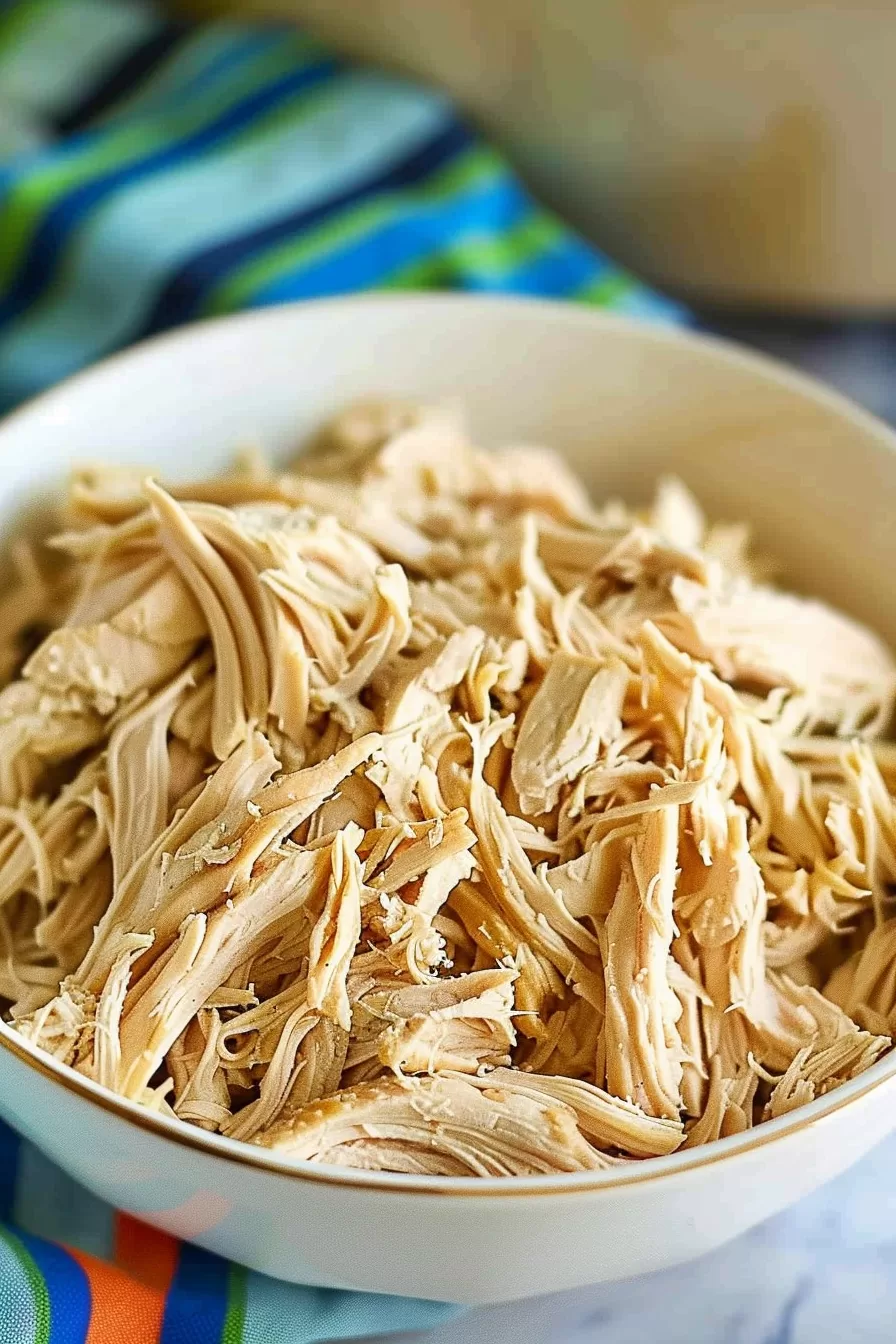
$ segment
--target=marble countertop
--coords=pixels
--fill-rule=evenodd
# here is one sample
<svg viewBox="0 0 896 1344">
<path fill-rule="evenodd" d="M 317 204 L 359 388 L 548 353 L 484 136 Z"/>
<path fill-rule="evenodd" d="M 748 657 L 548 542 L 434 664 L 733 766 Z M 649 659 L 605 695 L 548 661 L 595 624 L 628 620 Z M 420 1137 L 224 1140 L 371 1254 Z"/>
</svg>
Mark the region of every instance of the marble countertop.
<svg viewBox="0 0 896 1344">
<path fill-rule="evenodd" d="M 851 1170 L 797 1206 L 709 1256 L 677 1269 L 620 1284 L 605 1285 L 473 1312 L 425 1335 L 405 1336 L 405 1344 L 893 1344 L 896 1339 L 896 1135 Z M 896 422 L 896 325 L 776 324 L 708 319 L 706 325 L 772 353 L 833 384 L 881 416 Z"/>
</svg>

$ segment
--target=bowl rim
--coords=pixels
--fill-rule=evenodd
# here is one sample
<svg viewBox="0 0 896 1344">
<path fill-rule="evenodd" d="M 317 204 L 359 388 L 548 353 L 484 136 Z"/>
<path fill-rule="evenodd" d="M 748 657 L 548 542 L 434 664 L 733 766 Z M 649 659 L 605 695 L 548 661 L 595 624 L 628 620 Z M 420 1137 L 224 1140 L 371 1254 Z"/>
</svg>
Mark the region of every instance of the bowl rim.
<svg viewBox="0 0 896 1344">
<path fill-rule="evenodd" d="M 131 1126 L 211 1159 L 317 1185 L 427 1197 L 505 1197 L 568 1196 L 607 1191 L 686 1175 L 722 1161 L 732 1161 L 771 1143 L 777 1143 L 831 1121 L 840 1112 L 896 1079 L 896 1050 L 891 1051 L 868 1070 L 814 1101 L 748 1130 L 689 1149 L 680 1148 L 671 1154 L 634 1160 L 621 1166 L 586 1172 L 554 1173 L 537 1176 L 485 1177 L 419 1176 L 381 1171 L 365 1171 L 293 1157 L 254 1144 L 208 1132 L 119 1096 L 16 1035 L 5 1022 L 0 1021 L 0 1046 L 45 1079 Z"/>
<path fill-rule="evenodd" d="M 730 1135 L 697 1147 L 595 1171 L 512 1177 L 421 1177 L 400 1173 L 357 1170 L 290 1157 L 262 1147 L 203 1130 L 119 1096 L 28 1042 L 0 1019 L 0 1047 L 46 1079 L 125 1122 L 208 1157 L 294 1179 L 335 1187 L 406 1195 L 486 1198 L 593 1193 L 678 1176 L 748 1153 L 831 1120 L 838 1113 L 896 1078 L 896 1048 L 860 1075 L 802 1107 L 736 1135 Z M 370 293 L 299 301 L 210 318 L 155 335 L 73 374 L 30 399 L 0 419 L 0 451 L 5 438 L 33 417 L 58 411 L 72 393 L 105 381 L 118 370 L 167 353 L 174 358 L 180 347 L 214 339 L 219 332 L 282 324 L 286 331 L 296 319 L 361 307 L 391 311 L 413 308 L 418 316 L 427 308 L 436 314 L 465 308 L 474 314 L 504 310 L 507 317 L 525 314 L 539 322 L 603 327 L 651 345 L 676 345 L 691 349 L 696 357 L 743 369 L 761 380 L 786 389 L 849 422 L 855 431 L 890 452 L 896 451 L 896 431 L 839 392 L 769 356 L 745 348 L 726 338 L 665 323 L 646 321 L 572 303 L 517 296 L 420 292 L 399 294 Z"/>
</svg>

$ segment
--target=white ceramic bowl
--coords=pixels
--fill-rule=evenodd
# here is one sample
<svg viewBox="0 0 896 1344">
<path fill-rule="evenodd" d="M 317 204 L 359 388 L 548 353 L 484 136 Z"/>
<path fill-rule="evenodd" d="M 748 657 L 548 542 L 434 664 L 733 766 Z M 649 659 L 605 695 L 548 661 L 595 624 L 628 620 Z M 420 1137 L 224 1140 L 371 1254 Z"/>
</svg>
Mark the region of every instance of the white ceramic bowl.
<svg viewBox="0 0 896 1344">
<path fill-rule="evenodd" d="M 746 518 L 786 564 L 790 581 L 842 604 L 896 642 L 896 606 L 889 594 L 896 563 L 896 435 L 844 400 L 774 364 L 715 341 L 615 320 L 589 310 L 518 301 L 422 296 L 355 299 L 266 310 L 182 331 L 124 354 L 49 393 L 0 424 L 0 524 L 9 524 L 24 503 L 43 496 L 74 459 L 101 458 L 157 465 L 169 477 L 206 473 L 249 436 L 286 454 L 326 415 L 356 395 L 378 393 L 463 401 L 483 440 L 537 439 L 562 449 L 598 495 L 645 495 L 660 472 L 678 471 L 715 514 Z M 297 1281 L 473 1302 L 507 1299 L 655 1270 L 709 1250 L 799 1198 L 855 1161 L 896 1125 L 896 1056 L 832 1094 L 753 1132 L 618 1171 L 506 1181 L 433 1179 L 348 1171 L 298 1163 L 149 1114 L 45 1059 L 0 1026 L 0 1114 L 86 1187 L 141 1218 L 264 1272 Z"/>
</svg>

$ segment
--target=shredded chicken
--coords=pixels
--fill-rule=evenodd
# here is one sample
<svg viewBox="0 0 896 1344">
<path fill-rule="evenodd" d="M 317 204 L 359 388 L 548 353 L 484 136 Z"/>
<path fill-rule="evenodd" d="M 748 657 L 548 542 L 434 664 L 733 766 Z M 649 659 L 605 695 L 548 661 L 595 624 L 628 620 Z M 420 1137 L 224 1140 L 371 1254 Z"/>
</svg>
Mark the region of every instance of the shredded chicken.
<svg viewBox="0 0 896 1344">
<path fill-rule="evenodd" d="M 80 468 L 49 546 L 15 543 L 10 587 L 0 606 L 0 989 L 11 1025 L 26 1038 L 103 1086 L 196 1126 L 312 1161 L 416 1173 L 501 1176 L 600 1169 L 702 1144 L 788 1112 L 865 1070 L 891 1047 L 896 1014 L 896 748 L 886 741 L 896 697 L 896 662 L 875 636 L 822 604 L 776 590 L 742 526 L 709 524 L 682 484 L 663 480 L 651 509 L 594 504 L 558 458 L 528 446 L 481 452 L 456 417 L 403 404 L 364 403 L 327 425 L 295 467 L 277 473 L 256 456 L 216 479 L 167 486 L 131 469 Z"/>
</svg>

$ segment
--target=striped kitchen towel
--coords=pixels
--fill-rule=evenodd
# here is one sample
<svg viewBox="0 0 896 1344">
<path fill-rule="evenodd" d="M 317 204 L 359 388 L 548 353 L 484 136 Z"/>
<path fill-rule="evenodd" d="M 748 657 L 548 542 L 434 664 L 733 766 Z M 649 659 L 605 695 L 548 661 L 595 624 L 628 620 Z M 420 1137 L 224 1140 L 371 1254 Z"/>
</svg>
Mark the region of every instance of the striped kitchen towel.
<svg viewBox="0 0 896 1344">
<path fill-rule="evenodd" d="M 178 323 L 248 307 L 369 288 L 445 287 L 577 298 L 646 317 L 675 317 L 678 308 L 646 290 L 531 201 L 499 155 L 472 136 L 441 97 L 393 79 L 342 64 L 301 32 L 217 22 L 196 27 L 174 24 L 141 0 L 0 0 L 0 410 L 115 349 Z"/>
<path fill-rule="evenodd" d="M 306 1344 L 427 1328 L 446 1318 L 455 1308 L 418 1300 L 293 1286 L 249 1271 L 116 1212 L 88 1194 L 0 1122 L 0 1332 L 0 1344 Z"/>
<path fill-rule="evenodd" d="M 184 321 L 252 306 L 368 288 L 448 287 L 572 298 L 663 320 L 681 316 L 676 306 L 642 287 L 531 201 L 497 153 L 472 136 L 441 97 L 369 71 L 343 65 L 301 32 L 218 23 L 192 27 L 174 24 L 140 0 L 0 0 L 0 410 L 121 346 Z M 428 1326 L 450 1310 L 435 1304 L 299 1288 L 266 1279 L 115 1213 L 69 1181 L 34 1149 L 0 1125 L 0 1344 L 297 1344 Z"/>
</svg>

